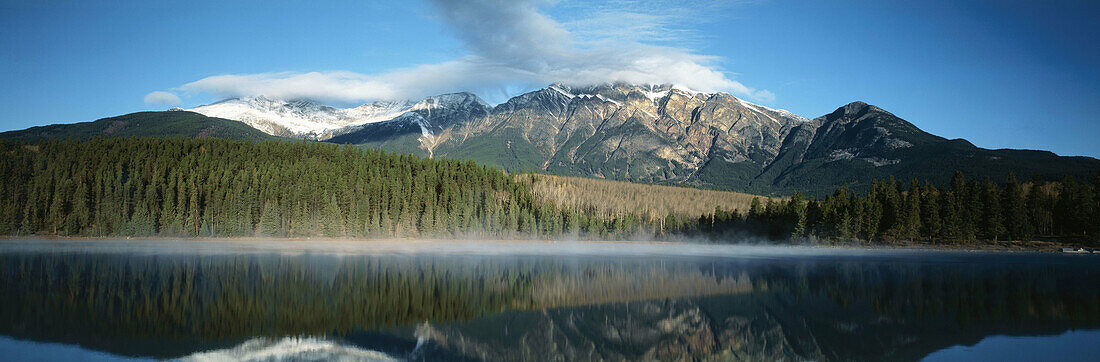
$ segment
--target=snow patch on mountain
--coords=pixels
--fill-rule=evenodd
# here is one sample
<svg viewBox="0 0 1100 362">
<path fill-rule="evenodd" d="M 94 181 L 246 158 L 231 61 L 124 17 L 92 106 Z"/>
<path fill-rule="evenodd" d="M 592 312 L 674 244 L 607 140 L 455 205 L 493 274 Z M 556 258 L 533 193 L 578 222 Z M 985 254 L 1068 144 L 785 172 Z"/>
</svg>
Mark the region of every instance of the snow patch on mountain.
<svg viewBox="0 0 1100 362">
<path fill-rule="evenodd" d="M 426 98 L 418 102 L 402 101 L 380 101 L 351 108 L 337 108 L 306 100 L 280 100 L 261 96 L 231 99 L 190 109 L 206 116 L 230 119 L 240 121 L 266 133 L 275 135 L 324 139 L 359 128 L 363 125 L 396 119 L 404 115 L 417 111 L 424 111 L 426 115 L 409 118 L 421 125 L 426 135 L 431 135 L 431 126 L 424 117 L 431 118 L 432 112 L 469 108 L 492 108 L 475 95 L 468 93 L 451 93 Z"/>
<path fill-rule="evenodd" d="M 738 98 L 734 97 L 738 102 L 747 108 L 751 109 L 756 112 L 762 114 L 773 121 L 780 122 L 770 115 L 773 113 L 787 119 L 803 123 L 811 121 L 784 109 L 774 109 L 764 106 L 751 103 Z"/>
<path fill-rule="evenodd" d="M 608 102 L 612 103 L 618 106 L 620 106 L 623 104 L 615 100 L 611 99 L 599 94 L 596 94 L 596 98 L 600 99 L 601 101 Z"/>
<path fill-rule="evenodd" d="M 261 96 L 231 99 L 190 109 L 207 116 L 238 120 L 266 133 L 281 136 L 312 138 L 322 140 L 360 129 L 365 125 L 385 121 L 401 119 L 419 124 L 425 137 L 431 137 L 439 131 L 459 122 L 491 112 L 494 108 L 472 93 L 461 92 L 428 97 L 418 101 L 379 101 L 352 108 L 338 108 L 307 100 L 281 100 Z M 626 95 L 640 93 L 656 105 L 674 93 L 696 99 L 709 99 L 716 96 L 730 96 L 746 108 L 777 123 L 804 122 L 808 120 L 785 110 L 776 110 L 750 103 L 724 93 L 705 93 L 675 84 L 653 85 L 611 84 L 577 87 L 555 83 L 540 90 L 517 96 L 496 107 L 501 110 L 512 109 L 534 105 L 544 109 L 549 102 L 560 103 L 560 108 L 545 108 L 553 113 L 564 108 L 575 99 L 596 99 L 620 107 L 630 107 Z"/>
<path fill-rule="evenodd" d="M 425 110 L 429 111 L 433 109 L 454 109 L 474 107 L 491 108 L 488 104 L 474 94 L 468 93 L 451 93 L 428 97 L 414 104 L 409 110 Z"/>
<path fill-rule="evenodd" d="M 775 112 L 787 118 L 796 120 L 803 123 L 807 123 L 811 121 L 810 120 L 795 114 L 785 109 L 774 109 Z"/>
<path fill-rule="evenodd" d="M 434 137 L 434 134 L 431 129 L 431 126 L 428 122 L 423 116 L 418 113 L 412 112 L 408 112 L 397 117 L 392 120 L 400 123 L 402 121 L 407 122 L 414 123 L 419 126 L 423 137 Z"/>
<path fill-rule="evenodd" d="M 308 136 L 323 137 L 327 134 L 342 128 L 388 120 L 408 111 L 411 106 L 408 102 L 378 102 L 348 109 L 337 108 L 306 100 L 280 100 L 259 96 L 246 98 L 237 98 L 197 107 L 190 110 L 207 116 L 238 120 L 269 134 L 288 136 Z"/>
<path fill-rule="evenodd" d="M 570 92 L 566 91 L 561 88 L 561 85 L 555 84 L 548 87 L 550 89 L 556 91 L 570 99 L 574 98 L 577 96 Z"/>
</svg>

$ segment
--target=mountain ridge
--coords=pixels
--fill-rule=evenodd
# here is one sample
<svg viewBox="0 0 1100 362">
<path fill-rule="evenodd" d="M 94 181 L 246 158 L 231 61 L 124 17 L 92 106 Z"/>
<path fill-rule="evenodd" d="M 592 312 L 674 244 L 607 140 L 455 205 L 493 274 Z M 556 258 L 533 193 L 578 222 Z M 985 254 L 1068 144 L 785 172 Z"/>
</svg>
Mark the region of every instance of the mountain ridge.
<svg viewBox="0 0 1100 362">
<path fill-rule="evenodd" d="M 351 108 L 337 108 L 306 100 L 282 100 L 266 97 L 236 98 L 193 108 L 209 116 L 220 115 L 272 135 L 386 149 L 428 157 L 468 159 L 513 171 L 527 171 L 648 183 L 673 184 L 772 195 L 798 190 L 822 196 L 845 184 L 858 191 L 867 189 L 874 178 L 925 179 L 944 186 L 956 169 L 977 177 L 1003 178 L 1008 172 L 1055 181 L 1065 175 L 1085 178 L 1100 173 L 1100 160 L 1085 156 L 1063 157 L 1048 151 L 980 148 L 963 139 L 948 139 L 925 132 L 912 123 L 865 101 L 853 101 L 817 118 L 808 119 L 784 110 L 753 104 L 725 92 L 705 93 L 674 85 L 642 85 L 615 83 L 579 86 L 554 83 L 492 106 L 471 92 L 448 93 L 412 101 L 378 101 Z"/>
<path fill-rule="evenodd" d="M 66 124 L 55 124 L 5 132 L 0 132 L 0 139 L 6 139 L 33 142 L 48 139 L 63 139 L 71 137 L 78 139 L 87 139 L 93 137 L 215 137 L 258 141 L 276 138 L 239 121 L 214 117 L 208 117 L 194 112 L 179 110 L 137 112 L 119 116 L 103 118 L 95 121 Z"/>
</svg>

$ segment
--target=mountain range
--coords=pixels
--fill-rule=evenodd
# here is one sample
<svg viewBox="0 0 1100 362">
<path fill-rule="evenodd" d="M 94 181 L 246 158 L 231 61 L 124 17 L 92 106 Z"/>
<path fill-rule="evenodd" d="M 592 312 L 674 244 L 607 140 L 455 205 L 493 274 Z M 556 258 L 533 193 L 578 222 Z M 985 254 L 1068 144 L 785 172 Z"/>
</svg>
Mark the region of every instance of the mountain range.
<svg viewBox="0 0 1100 362">
<path fill-rule="evenodd" d="M 639 85 L 619 83 L 581 87 L 556 84 L 517 96 L 493 107 L 472 93 L 443 94 L 414 101 L 380 101 L 353 108 L 337 108 L 308 100 L 282 100 L 265 97 L 235 98 L 181 112 L 137 113 L 146 117 L 167 113 L 204 115 L 217 124 L 234 119 L 268 135 L 372 147 L 430 157 L 464 158 L 514 171 L 528 171 L 653 183 L 677 184 L 764 194 L 783 194 L 795 189 L 820 196 L 846 184 L 859 191 L 868 187 L 871 180 L 889 177 L 926 179 L 944 185 L 956 169 L 975 177 L 989 177 L 999 181 L 1010 171 L 1025 179 L 1034 176 L 1054 181 L 1066 175 L 1087 179 L 1100 173 L 1100 160 L 1088 157 L 1062 157 L 1046 151 L 980 148 L 963 139 L 947 139 L 924 132 L 913 124 L 875 106 L 855 101 L 811 120 L 786 111 L 757 105 L 722 92 L 706 93 L 672 85 Z M 29 139 L 33 135 L 66 134 L 39 128 L 2 133 L 0 137 Z M 91 123 L 117 122 L 126 115 Z M 54 125 L 63 129 L 83 127 Z"/>
<path fill-rule="evenodd" d="M 205 116 L 201 114 L 180 109 L 167 111 L 155 112 L 138 112 L 119 116 L 100 119 L 95 121 L 31 127 L 23 130 L 0 132 L 0 139 L 16 140 L 26 142 L 36 142 L 47 139 L 67 139 L 71 138 L 79 140 L 94 137 L 215 137 L 259 141 L 278 138 L 235 120 Z"/>
</svg>

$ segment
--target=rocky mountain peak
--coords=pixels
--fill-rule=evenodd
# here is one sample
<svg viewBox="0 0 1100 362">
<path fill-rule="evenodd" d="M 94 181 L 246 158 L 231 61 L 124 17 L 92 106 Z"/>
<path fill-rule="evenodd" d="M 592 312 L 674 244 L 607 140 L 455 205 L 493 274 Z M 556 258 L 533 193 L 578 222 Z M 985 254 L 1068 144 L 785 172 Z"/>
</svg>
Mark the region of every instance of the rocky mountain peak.
<svg viewBox="0 0 1100 362">
<path fill-rule="evenodd" d="M 878 107 L 861 101 L 854 101 L 839 108 L 825 117 L 830 118 L 853 117 L 859 117 L 871 113 L 884 113 L 893 115 Z"/>
<path fill-rule="evenodd" d="M 511 170 L 536 170 L 562 174 L 645 182 L 680 183 L 745 191 L 771 192 L 795 189 L 822 193 L 843 184 L 888 176 L 907 177 L 934 177 L 944 168 L 962 169 L 998 177 L 1010 169 L 1018 174 L 1063 173 L 1062 169 L 1100 170 L 1095 160 L 1073 160 L 1046 153 L 1011 150 L 983 150 L 963 140 L 949 140 L 924 132 L 911 123 L 873 105 L 858 100 L 811 121 L 787 111 L 755 104 L 724 92 L 702 92 L 673 84 L 633 84 L 624 82 L 581 85 L 557 83 L 516 96 L 493 108 L 475 94 L 464 92 L 442 94 L 417 100 L 377 101 L 352 108 L 337 108 L 307 99 L 286 100 L 262 96 L 229 99 L 191 109 L 201 115 L 239 121 L 268 134 L 377 147 L 429 157 L 465 158 Z"/>
<path fill-rule="evenodd" d="M 415 104 L 413 108 L 428 107 L 440 107 L 445 108 L 468 107 L 474 107 L 486 109 L 492 108 L 487 103 L 475 94 L 467 92 L 456 92 L 427 97 Z"/>
</svg>

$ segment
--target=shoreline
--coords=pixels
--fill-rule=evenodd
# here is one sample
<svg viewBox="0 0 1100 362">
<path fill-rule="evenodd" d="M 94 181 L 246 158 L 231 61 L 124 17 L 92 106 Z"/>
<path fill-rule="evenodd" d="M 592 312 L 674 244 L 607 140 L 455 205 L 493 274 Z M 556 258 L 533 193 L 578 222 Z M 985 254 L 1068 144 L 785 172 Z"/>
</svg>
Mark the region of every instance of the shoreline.
<svg viewBox="0 0 1100 362">
<path fill-rule="evenodd" d="M 916 250 L 969 252 L 1025 252 L 1060 253 L 1062 248 L 1080 248 L 1080 245 L 1051 241 L 980 241 L 957 245 L 910 241 L 886 243 L 833 242 L 773 243 L 739 243 L 695 242 L 688 240 L 601 240 L 579 239 L 529 239 L 515 238 L 509 239 L 487 238 L 423 238 L 401 237 L 369 238 L 279 237 L 173 237 L 161 236 L 139 237 L 83 236 L 0 236 L 0 241 L 23 240 L 71 241 L 84 242 L 111 241 L 192 242 L 198 243 L 219 242 L 247 243 L 254 242 L 280 242 L 295 243 L 310 242 L 333 243 L 408 243 L 413 244 L 482 242 L 493 243 L 543 243 L 548 244 L 561 243 L 602 244 L 641 244 L 660 245 L 683 244 L 745 246 L 800 247 L 831 249 L 902 250 Z"/>
</svg>

